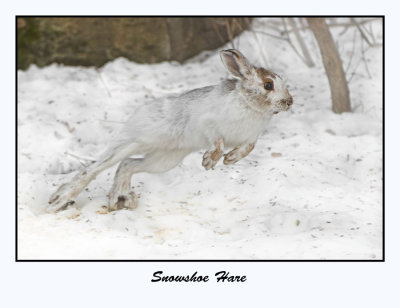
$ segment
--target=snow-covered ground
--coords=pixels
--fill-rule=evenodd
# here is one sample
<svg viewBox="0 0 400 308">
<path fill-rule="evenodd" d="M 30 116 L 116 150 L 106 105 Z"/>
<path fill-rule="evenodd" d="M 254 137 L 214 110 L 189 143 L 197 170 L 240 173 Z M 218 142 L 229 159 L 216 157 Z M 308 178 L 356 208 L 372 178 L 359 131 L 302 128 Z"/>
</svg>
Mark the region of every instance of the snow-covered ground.
<svg viewBox="0 0 400 308">
<path fill-rule="evenodd" d="M 26 71 L 18 71 L 18 258 L 23 259 L 372 259 L 382 259 L 382 47 L 375 47 L 365 50 L 365 63 L 361 60 L 360 41 L 353 46 L 353 33 L 351 29 L 339 37 L 342 29 L 336 28 L 334 33 L 346 68 L 349 64 L 348 74 L 355 72 L 349 85 L 354 112 L 339 115 L 332 112 L 329 87 L 316 45 L 309 33 L 306 38 L 317 66 L 310 69 L 297 57 L 287 42 L 263 35 L 246 32 L 235 40 L 236 46 L 256 65 L 268 64 L 278 74 L 286 76 L 294 102 L 292 111 L 275 115 L 251 154 L 236 164 L 228 166 L 219 163 L 214 170 L 205 171 L 201 165 L 202 152 L 190 154 L 180 166 L 164 174 L 137 174 L 131 179 L 135 192 L 140 195 L 138 209 L 106 212 L 107 196 L 116 167 L 106 170 L 77 198 L 76 207 L 56 214 L 48 214 L 44 212 L 49 197 L 61 183 L 69 181 L 81 166 L 82 157 L 98 157 L 111 141 L 135 107 L 156 97 L 216 83 L 227 75 L 217 53 L 204 53 L 183 65 L 172 63 L 142 65 L 120 58 L 108 63 L 100 69 L 51 65 L 42 69 L 32 66 Z M 255 26 L 257 30 L 268 31 L 264 20 L 258 20 Z M 379 33 L 381 26 L 377 20 L 373 28 Z"/>
</svg>

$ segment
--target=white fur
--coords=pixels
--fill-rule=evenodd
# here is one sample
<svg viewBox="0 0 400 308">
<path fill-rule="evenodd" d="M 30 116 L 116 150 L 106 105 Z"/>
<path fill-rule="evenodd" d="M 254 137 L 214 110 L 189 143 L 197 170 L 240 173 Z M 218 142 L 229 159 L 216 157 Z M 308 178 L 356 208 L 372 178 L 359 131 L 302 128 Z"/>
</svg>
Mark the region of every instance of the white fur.
<svg viewBox="0 0 400 308">
<path fill-rule="evenodd" d="M 109 209 L 114 210 L 122 207 L 135 208 L 137 200 L 134 193 L 130 191 L 130 180 L 133 173 L 144 172 L 158 173 L 167 171 L 179 164 L 185 156 L 194 151 L 210 149 L 209 154 L 215 145 L 217 140 L 221 140 L 219 147 L 226 148 L 239 147 L 244 150 L 250 144 L 254 145 L 260 133 L 275 111 L 287 110 L 280 101 L 289 98 L 285 83 L 278 77 L 274 78 L 275 90 L 267 94 L 254 69 L 239 51 L 235 50 L 221 51 L 221 57 L 228 70 L 240 80 L 234 81 L 226 80 L 217 85 L 196 89 L 179 95 L 171 96 L 156 100 L 138 108 L 127 122 L 117 146 L 111 149 L 102 159 L 78 173 L 70 183 L 62 185 L 50 198 L 50 205 L 47 210 L 51 212 L 58 211 L 73 203 L 75 198 L 98 173 L 120 161 L 122 161 L 117 171 L 112 189 L 109 195 Z M 241 149 L 239 155 L 237 149 L 226 154 L 230 159 L 226 162 L 233 163 L 249 153 Z M 203 166 L 207 169 L 212 168 L 218 161 L 222 155 L 218 156 L 216 161 L 211 161 L 207 152 L 203 159 Z M 128 159 L 136 153 L 145 156 L 140 159 Z M 265 100 L 271 103 L 260 108 L 259 102 Z M 251 97 L 245 93 L 244 88 L 251 92 Z"/>
</svg>

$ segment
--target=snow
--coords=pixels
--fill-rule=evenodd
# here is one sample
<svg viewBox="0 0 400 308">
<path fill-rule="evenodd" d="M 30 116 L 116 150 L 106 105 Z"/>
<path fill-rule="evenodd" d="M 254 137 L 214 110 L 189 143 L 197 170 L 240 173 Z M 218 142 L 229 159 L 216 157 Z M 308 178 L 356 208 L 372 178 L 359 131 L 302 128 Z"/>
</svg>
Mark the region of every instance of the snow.
<svg viewBox="0 0 400 308">
<path fill-rule="evenodd" d="M 122 210 L 109 213 L 105 209 L 116 166 L 101 173 L 76 200 L 76 207 L 54 214 L 44 212 L 49 197 L 59 185 L 70 180 L 82 166 L 83 158 L 95 159 L 106 149 L 136 106 L 165 95 L 217 83 L 227 75 L 216 51 L 203 53 L 183 65 L 173 62 L 148 65 L 134 63 L 122 58 L 110 62 L 100 69 L 66 66 L 55 64 L 42 68 L 32 67 L 18 74 L 18 259 L 372 259 L 382 259 L 382 47 L 372 47 L 365 50 L 367 68 L 360 61 L 359 47 L 352 56 L 353 33 L 349 31 L 340 36 L 341 28 L 334 31 L 345 66 L 353 76 L 349 85 L 354 112 L 337 115 L 332 112 L 328 82 L 316 48 L 311 49 L 317 67 L 307 68 L 286 42 L 258 34 L 258 44 L 252 32 L 245 32 L 234 41 L 236 45 L 256 66 L 268 62 L 273 71 L 286 77 L 295 102 L 291 111 L 274 116 L 253 151 L 245 158 L 234 165 L 226 166 L 220 162 L 214 170 L 206 171 L 201 166 L 202 152 L 192 153 L 176 168 L 164 174 L 135 174 L 132 179 L 135 192 L 141 196 L 136 210 Z M 265 30 L 268 21 L 260 19 L 255 25 L 257 29 Z M 377 21 L 373 23 L 375 31 L 381 31 L 381 24 Z M 311 35 L 307 34 L 309 45 L 316 46 Z M 259 54 L 263 50 L 265 61 Z"/>
</svg>

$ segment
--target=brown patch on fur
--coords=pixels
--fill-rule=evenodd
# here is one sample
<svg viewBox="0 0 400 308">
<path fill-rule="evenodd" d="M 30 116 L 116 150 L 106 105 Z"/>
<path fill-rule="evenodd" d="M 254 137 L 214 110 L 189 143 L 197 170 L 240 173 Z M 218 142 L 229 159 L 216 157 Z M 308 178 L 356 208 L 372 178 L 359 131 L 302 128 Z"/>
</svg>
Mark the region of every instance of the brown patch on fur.
<svg viewBox="0 0 400 308">
<path fill-rule="evenodd" d="M 263 85 L 263 86 L 267 83 L 269 82 L 272 83 L 272 89 L 270 90 L 264 89 L 269 92 L 274 90 L 274 82 L 273 78 L 276 78 L 277 76 L 276 74 L 266 69 L 262 68 L 257 68 L 256 70 L 257 74 L 262 81 Z"/>
<path fill-rule="evenodd" d="M 270 101 L 266 99 L 268 98 L 267 97 L 263 95 L 261 95 L 257 92 L 255 92 L 252 90 L 247 89 L 242 86 L 241 85 L 241 90 L 244 95 L 246 96 L 247 100 L 254 102 L 257 107 L 261 109 L 265 109 L 266 107 L 270 105 Z"/>
<path fill-rule="evenodd" d="M 246 156 L 254 149 L 255 145 L 254 143 L 250 144 L 246 147 L 245 151 L 246 149 L 246 152 L 242 153 L 242 158 Z"/>
<path fill-rule="evenodd" d="M 265 90 L 269 92 L 274 90 L 274 81 L 270 78 L 266 78 L 263 80 L 264 88 Z M 265 85 L 266 83 L 270 83 L 272 84 L 272 88 L 271 90 L 265 89 Z"/>
<path fill-rule="evenodd" d="M 276 78 L 277 76 L 276 74 L 271 71 L 268 70 L 264 68 L 257 68 L 256 71 L 257 74 L 264 83 L 267 78 Z"/>
<path fill-rule="evenodd" d="M 214 161 L 218 160 L 222 155 L 222 151 L 215 149 L 217 150 L 212 151 L 210 155 L 211 159 Z"/>
<path fill-rule="evenodd" d="M 235 163 L 241 159 L 245 157 L 254 149 L 255 145 L 255 143 L 252 143 L 245 146 L 246 147 L 240 146 L 238 146 L 236 147 L 225 155 L 224 160 L 224 164 L 231 164 Z"/>
<path fill-rule="evenodd" d="M 223 154 L 223 150 L 224 146 L 223 140 L 222 138 L 218 138 L 215 142 L 216 149 L 215 150 L 211 152 L 210 157 L 212 160 L 216 161 L 220 159 Z"/>
<path fill-rule="evenodd" d="M 254 149 L 255 145 L 253 142 L 252 144 L 248 144 L 243 150 L 242 152 L 239 152 L 240 156 L 240 159 L 245 157 Z"/>
</svg>

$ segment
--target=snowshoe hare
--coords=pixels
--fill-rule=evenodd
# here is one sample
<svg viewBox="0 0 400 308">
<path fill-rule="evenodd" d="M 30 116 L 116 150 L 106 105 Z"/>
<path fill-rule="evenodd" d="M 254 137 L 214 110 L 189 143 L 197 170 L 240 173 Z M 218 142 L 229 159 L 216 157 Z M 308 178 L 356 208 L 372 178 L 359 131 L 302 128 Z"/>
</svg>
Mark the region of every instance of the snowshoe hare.
<svg viewBox="0 0 400 308">
<path fill-rule="evenodd" d="M 259 135 L 273 114 L 288 110 L 294 101 L 283 80 L 276 74 L 264 68 L 259 68 L 252 66 L 240 51 L 233 49 L 219 51 L 223 63 L 234 79 L 226 79 L 218 84 L 192 90 L 179 95 L 162 98 L 141 106 L 125 125 L 125 136 L 100 159 L 78 173 L 70 183 L 64 184 L 50 197 L 47 212 L 55 212 L 66 208 L 73 203 L 78 194 L 102 171 L 120 162 L 109 196 L 109 211 L 124 208 L 135 208 L 138 200 L 131 188 L 131 178 L 133 174 L 141 172 L 158 173 L 166 172 L 179 164 L 189 153 L 204 149 L 209 149 L 204 153 L 202 164 L 206 170 L 213 168 L 222 157 L 224 164 L 234 164 L 252 151 Z M 142 158 L 129 158 L 133 155 L 142 155 Z M 224 148 L 234 148 L 225 154 Z"/>
</svg>

